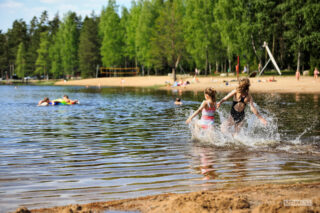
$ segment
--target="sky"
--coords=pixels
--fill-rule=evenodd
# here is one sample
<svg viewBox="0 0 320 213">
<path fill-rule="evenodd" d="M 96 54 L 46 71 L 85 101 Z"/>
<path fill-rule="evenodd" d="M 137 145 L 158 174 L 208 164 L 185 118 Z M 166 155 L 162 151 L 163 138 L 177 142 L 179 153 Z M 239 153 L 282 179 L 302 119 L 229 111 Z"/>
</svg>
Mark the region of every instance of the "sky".
<svg viewBox="0 0 320 213">
<path fill-rule="evenodd" d="M 87 14 L 89 17 L 93 10 L 96 15 L 100 15 L 102 8 L 107 6 L 109 0 L 0 0 L 0 29 L 3 33 L 7 32 L 8 28 L 11 28 L 14 20 L 22 19 L 29 25 L 32 18 L 35 16 L 39 18 L 44 10 L 48 11 L 49 21 L 53 18 L 58 11 L 60 19 L 69 11 L 76 12 L 77 15 L 80 15 L 84 18 Z M 129 9 L 131 5 L 131 0 L 116 0 L 116 4 L 119 6 L 119 10 L 123 6 Z"/>
</svg>

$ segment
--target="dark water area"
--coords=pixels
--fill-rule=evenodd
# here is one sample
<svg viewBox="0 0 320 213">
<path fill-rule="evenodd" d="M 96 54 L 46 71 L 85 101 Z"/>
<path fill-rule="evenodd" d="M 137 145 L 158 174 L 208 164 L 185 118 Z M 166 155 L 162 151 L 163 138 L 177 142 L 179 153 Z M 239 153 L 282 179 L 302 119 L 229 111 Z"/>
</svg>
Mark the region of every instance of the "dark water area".
<svg viewBox="0 0 320 213">
<path fill-rule="evenodd" d="M 247 108 L 246 123 L 237 138 L 222 135 L 219 126 L 227 118 L 232 102 L 225 102 L 217 113 L 214 133 L 195 136 L 191 125 L 186 125 L 185 121 L 192 112 L 198 108 L 204 97 L 202 92 L 157 91 L 152 89 L 61 87 L 52 86 L 0 86 L 0 212 L 13 211 L 22 205 L 32 209 L 77 203 L 88 203 L 171 192 L 178 193 L 225 187 L 234 184 L 300 182 L 320 181 L 320 133 L 319 110 L 320 94 L 252 94 L 260 112 L 268 121 L 267 127 L 262 126 L 253 114 Z M 40 107 L 36 106 L 39 100 L 46 96 L 53 99 L 62 97 L 66 93 L 71 99 L 80 99 L 80 105 L 69 105 Z M 183 106 L 174 106 L 175 97 L 182 97 Z M 218 100 L 226 94 L 218 94 Z"/>
</svg>

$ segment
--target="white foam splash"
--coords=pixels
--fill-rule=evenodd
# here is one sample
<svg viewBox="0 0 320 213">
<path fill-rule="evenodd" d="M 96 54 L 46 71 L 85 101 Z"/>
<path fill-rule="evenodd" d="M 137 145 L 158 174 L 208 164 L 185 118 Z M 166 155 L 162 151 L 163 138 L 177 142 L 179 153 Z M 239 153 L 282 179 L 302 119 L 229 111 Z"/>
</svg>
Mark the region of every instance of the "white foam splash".
<svg viewBox="0 0 320 213">
<path fill-rule="evenodd" d="M 238 133 L 236 135 L 233 127 L 229 128 L 227 132 L 221 130 L 221 124 L 227 121 L 230 115 L 228 111 L 221 109 L 220 108 L 217 112 L 220 122 L 216 122 L 213 128 L 209 129 L 204 129 L 198 128 L 196 124 L 198 121 L 198 119 L 194 119 L 190 126 L 191 131 L 193 140 L 197 140 L 203 143 L 208 143 L 217 146 L 221 147 L 226 146 L 243 146 L 255 148 L 262 147 L 269 147 L 280 143 L 280 135 L 278 132 L 277 118 L 271 114 L 267 112 L 263 112 L 259 109 L 261 115 L 267 120 L 268 124 L 264 126 L 255 115 L 247 110 L 246 114 L 246 118 L 243 125 Z"/>
</svg>

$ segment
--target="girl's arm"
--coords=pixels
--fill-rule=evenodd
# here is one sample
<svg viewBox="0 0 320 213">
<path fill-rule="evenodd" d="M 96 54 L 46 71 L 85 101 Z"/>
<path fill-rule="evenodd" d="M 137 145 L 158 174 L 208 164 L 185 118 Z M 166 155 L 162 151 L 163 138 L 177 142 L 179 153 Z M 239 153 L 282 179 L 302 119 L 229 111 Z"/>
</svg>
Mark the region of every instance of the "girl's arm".
<svg viewBox="0 0 320 213">
<path fill-rule="evenodd" d="M 253 103 L 253 99 L 251 95 L 249 95 L 250 101 L 249 100 L 250 106 L 250 108 L 253 113 L 258 117 L 261 122 L 265 125 L 267 124 L 267 121 L 260 115 L 258 111 L 255 107 Z"/>
<path fill-rule="evenodd" d="M 199 108 L 186 120 L 186 124 L 189 124 L 193 118 L 201 112 L 204 107 L 205 107 L 206 103 L 207 102 L 203 101 Z"/>
<path fill-rule="evenodd" d="M 231 92 L 219 101 L 216 105 L 217 105 L 217 110 L 219 108 L 221 104 L 236 94 L 236 90 L 232 90 Z"/>
</svg>

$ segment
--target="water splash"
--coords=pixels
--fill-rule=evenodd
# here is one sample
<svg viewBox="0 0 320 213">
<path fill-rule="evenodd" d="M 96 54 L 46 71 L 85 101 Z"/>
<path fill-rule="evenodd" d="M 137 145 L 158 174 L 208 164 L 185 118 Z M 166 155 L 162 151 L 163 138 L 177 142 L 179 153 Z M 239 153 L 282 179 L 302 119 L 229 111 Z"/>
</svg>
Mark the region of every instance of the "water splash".
<svg viewBox="0 0 320 213">
<path fill-rule="evenodd" d="M 309 144 L 302 144 L 301 139 L 302 136 L 314 129 L 318 121 L 317 119 L 313 122 L 311 126 L 307 128 L 293 140 L 287 140 L 285 134 L 280 135 L 278 128 L 278 120 L 276 116 L 270 112 L 262 109 L 261 110 L 256 104 L 255 106 L 263 117 L 267 120 L 267 126 L 263 125 L 257 117 L 247 108 L 246 111 L 246 117 L 242 127 L 238 133 L 235 133 L 235 130 L 233 126 L 227 128 L 227 131 L 223 130 L 224 125 L 230 117 L 230 112 L 226 109 L 220 108 L 217 113 L 215 125 L 209 129 L 202 129 L 197 126 L 198 119 L 193 119 L 193 122 L 189 125 L 192 136 L 192 140 L 218 147 L 233 149 L 243 148 L 251 150 L 276 151 L 283 151 L 293 153 L 320 153 L 317 148 Z"/>
<path fill-rule="evenodd" d="M 316 118 L 309 127 L 305 128 L 303 132 L 297 136 L 294 140 L 290 141 L 294 144 L 301 144 L 301 137 L 307 133 L 313 130 L 316 126 L 318 122 L 318 119 Z"/>
</svg>

